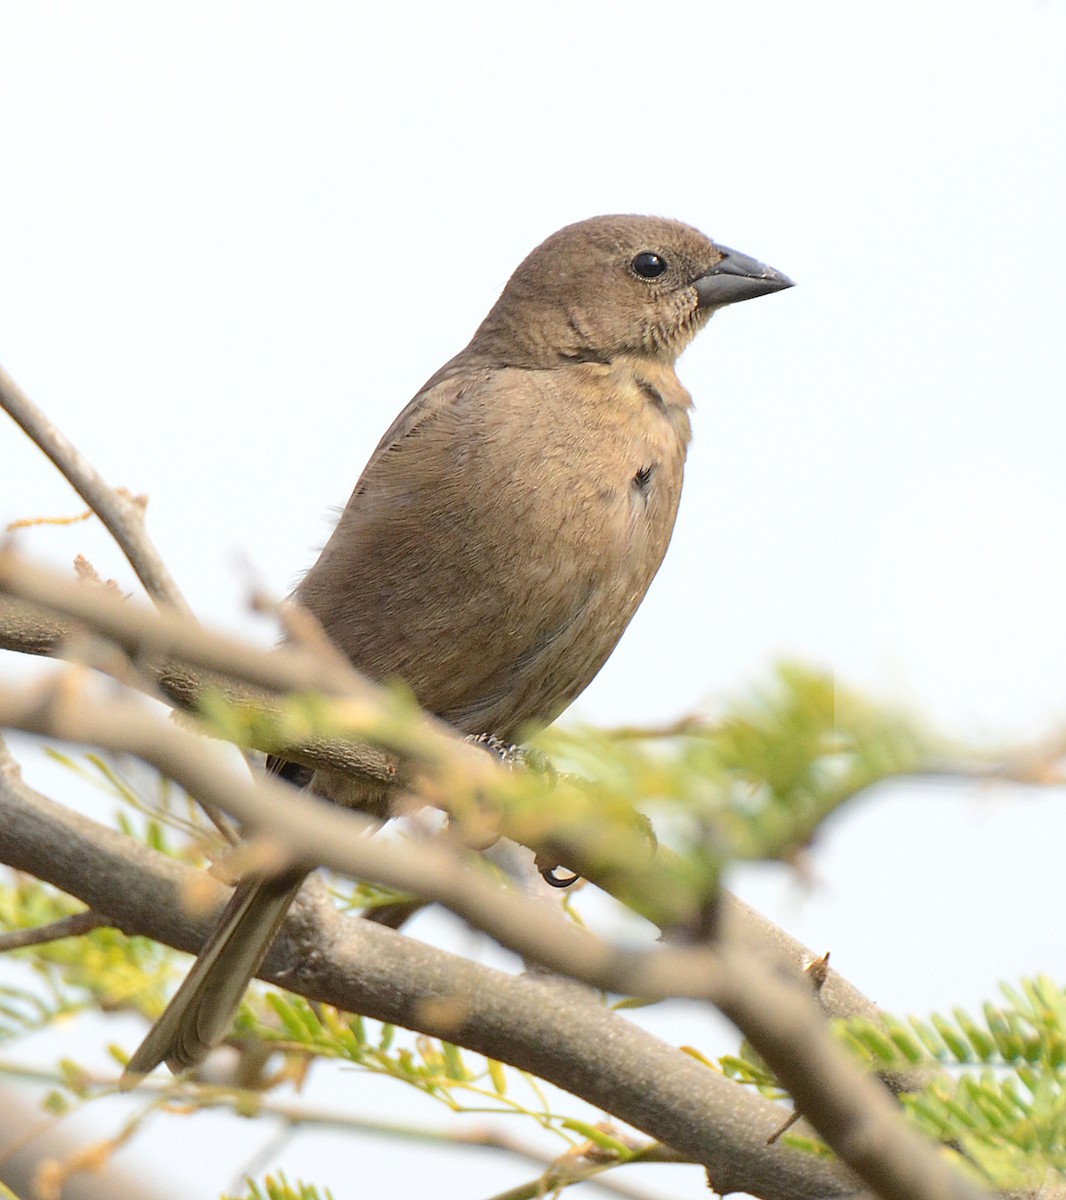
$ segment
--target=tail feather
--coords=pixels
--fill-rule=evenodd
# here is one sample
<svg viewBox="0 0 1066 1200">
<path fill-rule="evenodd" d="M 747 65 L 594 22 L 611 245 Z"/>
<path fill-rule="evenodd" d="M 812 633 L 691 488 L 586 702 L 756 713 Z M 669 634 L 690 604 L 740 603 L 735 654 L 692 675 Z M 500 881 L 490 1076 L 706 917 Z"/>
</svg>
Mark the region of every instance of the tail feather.
<svg viewBox="0 0 1066 1200">
<path fill-rule="evenodd" d="M 175 1073 L 194 1067 L 225 1037 L 243 994 L 262 963 L 274 937 L 308 873 L 306 869 L 294 868 L 273 876 L 242 879 L 183 983 L 131 1058 L 119 1084 L 123 1090 L 133 1088 L 141 1078 L 163 1062 Z M 309 785 L 313 775 L 312 769 L 271 756 L 267 757 L 267 771 L 300 789 Z"/>
<path fill-rule="evenodd" d="M 176 1073 L 196 1065 L 225 1035 L 246 988 L 260 966 L 277 931 L 306 876 L 306 871 L 292 871 L 277 876 L 244 880 L 237 887 L 216 928 L 172 1000 L 130 1060 L 121 1080 L 122 1087 L 129 1088 L 163 1061 Z"/>
</svg>

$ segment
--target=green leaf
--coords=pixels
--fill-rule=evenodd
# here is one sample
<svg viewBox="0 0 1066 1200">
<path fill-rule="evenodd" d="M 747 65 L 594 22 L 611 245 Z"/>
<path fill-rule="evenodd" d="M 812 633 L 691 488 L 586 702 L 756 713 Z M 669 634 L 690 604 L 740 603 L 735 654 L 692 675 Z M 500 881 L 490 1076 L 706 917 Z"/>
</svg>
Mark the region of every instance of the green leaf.
<svg viewBox="0 0 1066 1200">
<path fill-rule="evenodd" d="M 573 1118 L 562 1121 L 562 1127 L 577 1133 L 586 1140 L 591 1142 L 599 1148 L 617 1155 L 621 1160 L 626 1160 L 632 1157 L 632 1152 L 624 1142 L 613 1136 L 585 1122 Z"/>
<path fill-rule="evenodd" d="M 973 1060 L 972 1052 L 962 1035 L 957 1032 L 947 1020 L 938 1014 L 932 1014 L 931 1023 L 948 1049 L 960 1063 L 967 1063 Z"/>
</svg>

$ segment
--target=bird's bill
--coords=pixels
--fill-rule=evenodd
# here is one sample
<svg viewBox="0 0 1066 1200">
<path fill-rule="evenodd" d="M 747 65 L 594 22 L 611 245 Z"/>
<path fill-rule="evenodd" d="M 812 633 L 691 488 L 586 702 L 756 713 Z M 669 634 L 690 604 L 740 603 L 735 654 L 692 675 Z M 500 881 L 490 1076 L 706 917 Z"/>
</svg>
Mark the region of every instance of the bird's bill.
<svg viewBox="0 0 1066 1200">
<path fill-rule="evenodd" d="M 794 286 L 793 281 L 780 272 L 748 256 L 728 248 L 718 246 L 724 257 L 708 272 L 694 281 L 701 308 L 718 307 L 754 298 Z"/>
</svg>

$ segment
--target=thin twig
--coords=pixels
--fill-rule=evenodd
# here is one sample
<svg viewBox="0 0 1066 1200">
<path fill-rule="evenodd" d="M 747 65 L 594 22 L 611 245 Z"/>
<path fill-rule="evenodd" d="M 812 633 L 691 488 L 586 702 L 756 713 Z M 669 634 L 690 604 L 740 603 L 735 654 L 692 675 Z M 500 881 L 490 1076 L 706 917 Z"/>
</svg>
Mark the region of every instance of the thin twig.
<svg viewBox="0 0 1066 1200">
<path fill-rule="evenodd" d="M 47 943 L 69 937 L 80 936 L 97 928 L 109 926 L 110 922 L 108 918 L 89 909 L 37 927 L 13 930 L 5 933 L 0 933 L 0 953 Z"/>
<path fill-rule="evenodd" d="M 530 1181 L 493 1196 L 490 1200 L 539 1200 L 543 1197 L 555 1196 L 565 1188 L 584 1183 L 630 1200 L 650 1200 L 648 1193 L 613 1180 L 599 1178 L 606 1172 L 637 1163 L 683 1163 L 687 1161 L 659 1143 L 652 1143 L 639 1149 L 625 1160 L 601 1160 L 571 1153 L 552 1160 L 543 1174 Z"/>
<path fill-rule="evenodd" d="M 558 1196 L 563 1189 L 580 1184 L 587 1184 L 628 1200 L 655 1200 L 649 1193 L 628 1186 L 617 1181 L 597 1178 L 606 1171 L 619 1169 L 620 1163 L 592 1163 L 575 1161 L 561 1165 L 553 1165 L 541 1175 L 525 1183 L 493 1196 L 489 1200 L 544 1200 Z"/>
<path fill-rule="evenodd" d="M 285 1129 L 294 1132 L 307 1129 L 334 1130 L 445 1148 L 495 1152 L 549 1168 L 559 1160 L 499 1127 L 481 1123 L 453 1129 L 376 1119 L 277 1099 L 257 1091 L 149 1077 L 140 1083 L 139 1090 L 168 1104 L 184 1105 L 199 1110 L 223 1109 L 244 1113 L 254 1110 L 256 1114 L 277 1119 Z M 57 1071 L 0 1059 L 0 1076 L 53 1087 L 69 1082 Z M 693 1164 L 660 1143 L 643 1144 L 627 1162 Z M 113 1076 L 104 1076 L 82 1069 L 78 1077 L 79 1085 L 90 1098 L 115 1095 L 117 1090 Z M 635 1200 L 646 1195 L 611 1181 L 592 1179 L 590 1183 L 606 1192 Z M 242 1177 L 256 1174 L 272 1149 L 272 1139 L 241 1172 Z M 50 1119 L 35 1134 L 45 1133 L 54 1125 Z M 601 1169 L 622 1164 L 597 1164 Z"/>
<path fill-rule="evenodd" d="M 143 505 L 127 494 L 110 488 L 88 460 L 29 399 L 0 366 L 0 405 L 47 456 L 97 515 L 127 558 L 148 594 L 158 604 L 165 604 L 190 616 L 192 612 L 145 530 Z"/>
<path fill-rule="evenodd" d="M 146 531 L 144 522 L 145 498 L 135 498 L 124 490 L 110 487 L 87 459 L 23 392 L 9 375 L 0 366 L 0 405 L 47 456 L 95 513 L 125 555 L 152 601 L 158 606 L 168 607 L 194 621 L 192 611 Z M 235 834 L 216 809 L 205 808 L 205 813 L 226 841 L 235 842 Z"/>
</svg>

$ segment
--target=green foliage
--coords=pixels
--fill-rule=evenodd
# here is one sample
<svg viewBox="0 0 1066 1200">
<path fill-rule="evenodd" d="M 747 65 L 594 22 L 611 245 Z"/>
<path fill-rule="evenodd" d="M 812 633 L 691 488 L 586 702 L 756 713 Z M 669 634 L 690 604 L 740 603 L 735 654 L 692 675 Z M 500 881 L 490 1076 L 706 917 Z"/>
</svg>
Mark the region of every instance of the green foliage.
<svg viewBox="0 0 1066 1200">
<path fill-rule="evenodd" d="M 535 1078 L 440 1039 L 406 1033 L 393 1026 L 342 1012 L 326 1004 L 313 1004 L 298 996 L 271 990 L 249 994 L 235 1021 L 235 1036 L 261 1040 L 284 1052 L 341 1061 L 375 1075 L 387 1077 L 446 1105 L 452 1111 L 522 1115 L 566 1138 L 563 1130 L 578 1130 L 571 1117 L 551 1111 Z M 516 1096 L 512 1083 L 521 1080 L 524 1094 Z M 450 1013 L 442 1006 L 439 1017 L 446 1022 Z"/>
<path fill-rule="evenodd" d="M 46 1027 L 61 1018 L 79 1010 L 83 1005 L 65 997 L 52 994 L 42 996 L 35 990 L 3 984 L 0 988 L 0 1045 L 20 1038 Z"/>
<path fill-rule="evenodd" d="M 769 1098 L 777 1100 L 786 1098 L 787 1094 L 759 1055 L 744 1040 L 737 1055 L 726 1055 L 719 1058 L 718 1063 L 719 1068 L 726 1076 L 755 1089 Z"/>
<path fill-rule="evenodd" d="M 929 1018 L 885 1016 L 877 1022 L 857 1018 L 834 1023 L 839 1036 L 866 1068 L 888 1078 L 906 1076 L 915 1081 L 915 1090 L 899 1096 L 904 1110 L 914 1125 L 959 1158 L 961 1165 L 994 1190 L 1019 1190 L 1066 1179 L 1066 989 L 1045 977 L 1021 981 L 1019 988 L 1001 985 L 1005 1004 L 985 1003 L 980 1019 L 958 1008 L 949 1016 L 933 1013 Z M 745 1042 L 737 1055 L 719 1059 L 724 1074 L 777 1100 L 787 1095 L 759 1057 Z M 817 1139 L 789 1131 L 781 1139 L 799 1150 L 824 1156 L 830 1152 Z"/>
<path fill-rule="evenodd" d="M 20 1036 L 90 1006 L 110 1010 L 130 1006 L 152 1014 L 161 1010 L 172 974 L 171 953 L 145 937 L 130 937 L 108 926 L 81 934 L 10 952 L 30 965 L 43 986 L 39 989 L 0 987 L 0 1040 Z M 6 886 L 0 883 L 0 929 L 10 930 L 42 927 L 81 910 L 82 906 L 54 888 L 21 874 Z"/>
<path fill-rule="evenodd" d="M 688 721 L 667 730 L 591 731 L 550 731 L 538 740 L 559 766 L 590 778 L 598 795 L 640 797 L 642 805 L 664 818 L 674 848 L 683 854 L 711 839 L 722 859 L 788 859 L 808 843 L 820 822 L 855 795 L 883 779 L 917 769 L 929 751 L 929 740 L 913 721 L 896 712 L 879 708 L 828 675 L 792 664 L 781 664 L 772 685 L 729 706 L 717 722 Z"/>
<path fill-rule="evenodd" d="M 566 777 L 562 788 L 555 770 L 526 770 L 498 776 L 492 787 L 454 770 L 436 782 L 452 816 L 474 844 L 502 833 L 561 861 L 570 861 L 655 924 L 699 928 L 715 897 L 723 868 L 733 859 L 790 859 L 812 839 L 819 823 L 848 799 L 887 776 L 917 769 L 927 750 L 915 723 L 873 704 L 822 673 L 788 663 L 779 668 L 770 686 L 729 706 L 717 722 L 687 721 L 669 731 L 547 731 L 537 745 Z M 217 736 L 282 752 L 287 744 L 341 736 L 405 753 L 433 772 L 434 752 L 419 732 L 417 708 L 403 690 L 389 689 L 382 703 L 329 700 L 320 696 L 297 696 L 260 704 L 212 691 L 201 696 L 200 717 Z M 649 848 L 658 836 L 675 854 L 650 860 Z"/>
<path fill-rule="evenodd" d="M 130 937 L 113 928 L 103 927 L 8 953 L 29 966 L 36 976 L 36 986 L 0 986 L 0 1042 L 15 1040 L 87 1009 L 115 1010 L 130 1007 L 154 1017 L 163 1009 L 175 973 L 173 952 L 144 937 Z M 176 850 L 169 833 L 172 827 L 187 833 L 199 832 L 197 810 L 187 796 L 164 778 L 138 770 L 139 784 L 132 780 L 118 761 L 90 753 L 79 759 L 49 748 L 48 756 L 119 803 L 114 820 L 121 830 L 158 851 L 198 862 L 203 859 L 195 842 Z M 40 928 L 82 911 L 85 906 L 50 886 L 24 874 L 0 874 L 0 931 Z M 64 1086 L 70 1085 L 70 1072 L 65 1072 Z"/>
<path fill-rule="evenodd" d="M 205 689 L 197 698 L 197 714 L 214 735 L 242 746 L 252 746 L 281 756 L 287 747 L 312 742 L 318 738 L 346 738 L 358 743 L 415 754 L 419 751 L 417 727 L 422 715 L 410 690 L 400 685 L 389 685 L 379 689 L 376 699 L 335 699 L 316 693 L 294 693 L 283 697 L 265 696 L 259 701 L 243 696 L 237 699 L 222 689 Z"/>
<path fill-rule="evenodd" d="M 840 1032 L 846 1043 L 872 1069 L 882 1072 L 906 1071 L 918 1067 L 940 1068 L 924 1088 L 901 1098 L 906 1111 L 921 1130 L 952 1148 L 995 1189 L 1015 1189 L 1047 1182 L 1048 1176 L 1066 1179 L 1066 990 L 1046 977 L 1022 980 L 1018 988 L 1002 985 L 1004 1004 L 985 1003 L 980 1019 L 958 1008 L 948 1016 L 888 1018 L 880 1025 L 858 1020 L 841 1023 Z"/>
<path fill-rule="evenodd" d="M 132 778 L 118 756 L 106 757 L 91 752 L 77 759 L 50 746 L 45 751 L 46 755 L 95 788 L 112 797 L 119 805 L 115 813 L 116 826 L 122 832 L 137 839 L 158 852 L 198 863 L 204 859 L 201 850 L 206 832 L 201 810 L 187 795 L 166 777 L 139 769 Z M 170 834 L 171 829 L 186 835 L 181 844 L 176 846 Z"/>
<path fill-rule="evenodd" d="M 226 1196 L 221 1200 L 333 1200 L 332 1194 L 328 1189 L 321 1191 L 313 1185 L 302 1182 L 290 1184 L 283 1173 L 279 1173 L 275 1176 L 266 1176 L 260 1183 L 248 1179 L 248 1188 L 240 1197 Z"/>
<path fill-rule="evenodd" d="M 414 899 L 410 894 L 380 885 L 361 881 L 353 881 L 342 878 L 336 878 L 331 881 L 330 892 L 340 909 L 345 912 L 362 912 L 408 902 Z"/>
</svg>

